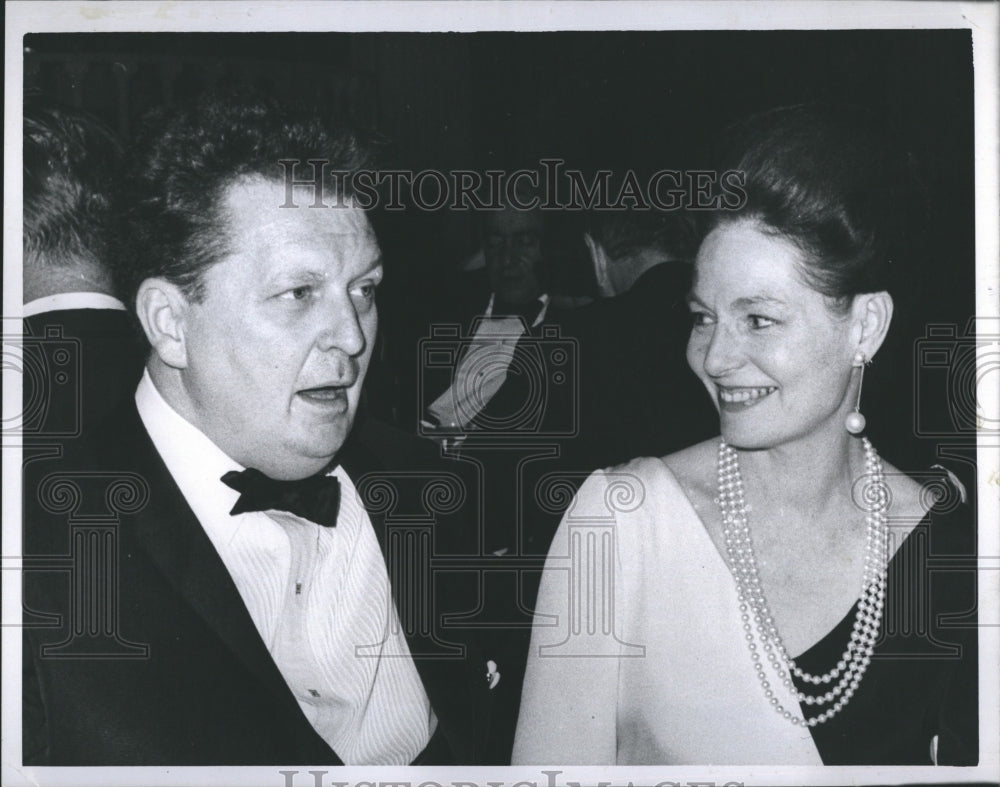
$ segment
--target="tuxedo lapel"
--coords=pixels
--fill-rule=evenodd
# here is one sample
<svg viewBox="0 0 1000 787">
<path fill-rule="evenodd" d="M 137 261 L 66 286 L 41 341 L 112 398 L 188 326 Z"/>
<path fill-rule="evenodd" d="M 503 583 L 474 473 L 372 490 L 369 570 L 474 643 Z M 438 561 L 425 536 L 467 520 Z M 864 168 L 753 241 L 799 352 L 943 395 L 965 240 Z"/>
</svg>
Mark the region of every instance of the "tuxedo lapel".
<svg viewBox="0 0 1000 787">
<path fill-rule="evenodd" d="M 125 425 L 122 434 L 135 434 L 135 456 L 151 490 L 148 506 L 134 516 L 135 537 L 140 546 L 179 595 L 229 648 L 235 661 L 241 662 L 258 680 L 259 686 L 248 687 L 253 691 L 264 690 L 270 692 L 287 711 L 291 719 L 300 719 L 303 751 L 329 752 L 323 762 L 335 760 L 333 752 L 306 720 L 262 640 L 224 564 L 156 451 L 133 406 L 128 414 L 135 422 Z"/>
</svg>

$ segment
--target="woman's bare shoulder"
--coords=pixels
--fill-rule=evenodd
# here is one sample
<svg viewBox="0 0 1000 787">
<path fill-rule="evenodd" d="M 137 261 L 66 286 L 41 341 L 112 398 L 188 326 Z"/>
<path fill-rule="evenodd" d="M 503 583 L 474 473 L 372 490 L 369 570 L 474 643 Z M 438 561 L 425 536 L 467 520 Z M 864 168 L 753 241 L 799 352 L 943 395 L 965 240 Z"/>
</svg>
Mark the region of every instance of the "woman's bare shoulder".
<svg viewBox="0 0 1000 787">
<path fill-rule="evenodd" d="M 713 438 L 663 457 L 662 461 L 671 472 L 684 492 L 697 508 L 714 500 L 717 489 L 717 459 L 719 438 Z"/>
</svg>

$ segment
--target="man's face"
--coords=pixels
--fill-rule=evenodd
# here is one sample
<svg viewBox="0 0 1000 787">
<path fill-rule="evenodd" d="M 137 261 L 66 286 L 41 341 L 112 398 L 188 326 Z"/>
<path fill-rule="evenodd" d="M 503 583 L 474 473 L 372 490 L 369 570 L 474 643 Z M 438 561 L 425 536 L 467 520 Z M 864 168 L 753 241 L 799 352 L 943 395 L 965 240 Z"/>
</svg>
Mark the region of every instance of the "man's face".
<svg viewBox="0 0 1000 787">
<path fill-rule="evenodd" d="M 377 329 L 375 290 L 382 277 L 380 250 L 364 212 L 354 207 L 314 208 L 311 186 L 293 196 L 299 208 L 280 208 L 285 201 L 284 185 L 258 177 L 230 186 L 221 204 L 229 219 L 224 227 L 231 253 L 204 273 L 204 300 L 188 306 L 184 319 L 186 367 L 180 370 L 184 401 L 178 409 L 235 461 L 279 479 L 294 479 L 317 473 L 338 451 L 351 429 Z"/>
<path fill-rule="evenodd" d="M 528 303 L 542 295 L 542 287 L 537 275 L 542 262 L 542 220 L 538 211 L 524 211 L 508 208 L 500 212 L 488 214 L 485 224 L 484 253 L 492 290 L 500 300 L 513 305 Z"/>
</svg>

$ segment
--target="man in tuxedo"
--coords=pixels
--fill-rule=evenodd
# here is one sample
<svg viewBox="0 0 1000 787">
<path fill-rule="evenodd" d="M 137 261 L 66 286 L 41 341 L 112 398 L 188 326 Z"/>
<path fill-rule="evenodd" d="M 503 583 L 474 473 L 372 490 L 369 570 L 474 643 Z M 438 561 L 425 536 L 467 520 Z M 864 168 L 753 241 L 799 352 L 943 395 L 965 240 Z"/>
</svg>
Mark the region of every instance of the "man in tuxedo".
<svg viewBox="0 0 1000 787">
<path fill-rule="evenodd" d="M 455 315 L 468 341 L 457 348 L 456 363 L 438 370 L 424 369 L 424 399 L 427 404 L 426 422 L 445 429 L 502 432 L 523 428 L 526 424 L 505 417 L 505 405 L 513 406 L 518 413 L 524 379 L 517 360 L 517 347 L 523 338 L 538 335 L 549 314 L 549 296 L 545 290 L 544 222 L 540 210 L 523 210 L 509 205 L 499 210 L 486 213 L 483 220 L 483 250 L 490 289 L 486 302 L 464 304 Z"/>
<path fill-rule="evenodd" d="M 384 273 L 378 243 L 345 175 L 370 164 L 364 141 L 259 96 L 207 96 L 193 106 L 153 118 L 140 141 L 125 200 L 131 235 L 115 272 L 127 304 L 134 309 L 151 349 L 135 395 L 57 465 L 36 471 L 25 498 L 25 555 L 51 559 L 25 574 L 25 605 L 41 623 L 26 628 L 24 639 L 24 760 L 26 764 L 99 765 L 429 764 L 482 762 L 489 758 L 489 704 L 502 687 L 497 662 L 444 625 L 444 612 L 465 612 L 459 576 L 431 576 L 436 557 L 466 554 L 456 477 L 430 464 L 422 448 L 374 423 L 357 423 L 359 399 L 378 324 L 375 293 Z M 437 589 L 450 594 L 452 607 L 438 604 Z"/>
<path fill-rule="evenodd" d="M 564 470 L 563 444 L 575 436 L 576 358 L 572 340 L 565 337 L 560 324 L 563 315 L 550 305 L 547 227 L 543 211 L 509 204 L 482 214 L 482 247 L 490 291 L 453 318 L 452 325 L 434 335 L 423 355 L 424 435 L 442 439 L 475 474 L 483 503 L 478 529 L 483 557 L 482 593 L 485 608 L 478 619 L 496 648 L 505 650 L 505 680 L 514 690 L 496 699 L 493 717 L 500 720 L 495 738 L 501 752 L 508 756 L 512 747 L 531 622 L 531 609 L 546 551 L 561 515 L 539 501 L 546 478 Z M 530 204 L 533 194 L 518 193 L 520 205 Z"/>
<path fill-rule="evenodd" d="M 409 299 L 413 309 L 407 328 L 397 329 L 396 351 L 399 355 L 404 388 L 412 393 L 404 399 L 418 404 L 400 420 L 425 436 L 448 442 L 465 431 L 492 432 L 530 431 L 545 407 L 536 408 L 530 419 L 504 417 L 517 412 L 523 402 L 518 384 L 523 371 L 515 347 L 521 344 L 521 354 L 530 342 L 521 343 L 521 338 L 541 337 L 545 326 L 557 326 L 561 315 L 552 307 L 547 289 L 549 279 L 547 226 L 542 211 L 521 209 L 510 204 L 497 204 L 496 196 L 482 196 L 492 204 L 479 215 L 479 246 L 474 254 L 448 276 L 438 276 L 421 284 L 425 289 Z M 523 206 L 538 198 L 521 190 L 516 197 Z"/>
<path fill-rule="evenodd" d="M 548 532 L 556 527 L 551 516 L 537 516 L 534 491 L 524 488 L 538 479 L 526 480 L 524 473 L 549 472 L 561 452 L 561 444 L 574 436 L 575 400 L 575 354 L 560 325 L 564 315 L 552 307 L 546 287 L 548 281 L 546 224 L 542 210 L 509 205 L 483 213 L 483 250 L 490 287 L 489 298 L 458 316 L 460 335 L 452 334 L 450 352 L 439 354 L 447 363 L 432 363 L 437 350 L 425 353 L 432 362 L 422 368 L 425 409 L 424 435 L 450 438 L 459 435 L 462 455 L 468 460 L 481 463 L 485 497 L 491 498 L 483 525 L 484 543 L 489 553 L 520 554 L 526 547 L 539 556 L 546 553 Z M 530 204 L 531 193 L 518 194 L 520 205 Z M 438 334 L 436 343 L 447 344 L 449 339 Z M 533 464 L 525 462 L 529 455 L 537 457 Z M 519 510 L 507 510 L 514 503 Z"/>
<path fill-rule="evenodd" d="M 121 300 L 116 295 L 110 270 L 111 202 L 122 153 L 121 144 L 107 127 L 87 114 L 32 96 L 25 100 L 23 164 L 23 295 L 24 433 L 33 444 L 59 445 L 77 436 L 107 415 L 125 396 L 132 394 L 142 372 L 144 352 L 140 338 Z"/>
</svg>

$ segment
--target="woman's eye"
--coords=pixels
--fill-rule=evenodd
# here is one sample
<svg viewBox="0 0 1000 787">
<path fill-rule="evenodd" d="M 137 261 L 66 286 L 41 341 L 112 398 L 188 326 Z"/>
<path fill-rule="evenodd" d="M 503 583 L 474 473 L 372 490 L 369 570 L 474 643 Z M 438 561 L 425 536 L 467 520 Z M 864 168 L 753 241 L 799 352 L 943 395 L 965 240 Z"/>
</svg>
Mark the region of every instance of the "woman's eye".
<svg viewBox="0 0 1000 787">
<path fill-rule="evenodd" d="M 761 315 L 748 315 L 748 321 L 753 329 L 761 329 L 769 327 L 776 324 L 777 320 Z"/>
<path fill-rule="evenodd" d="M 693 327 L 702 327 L 711 324 L 712 320 L 711 315 L 705 312 L 697 311 L 692 311 L 690 315 Z"/>
</svg>

